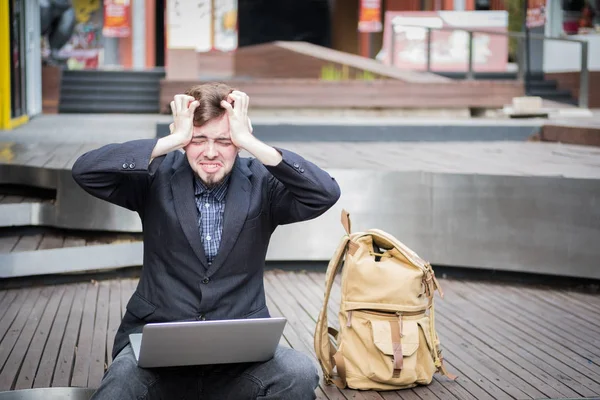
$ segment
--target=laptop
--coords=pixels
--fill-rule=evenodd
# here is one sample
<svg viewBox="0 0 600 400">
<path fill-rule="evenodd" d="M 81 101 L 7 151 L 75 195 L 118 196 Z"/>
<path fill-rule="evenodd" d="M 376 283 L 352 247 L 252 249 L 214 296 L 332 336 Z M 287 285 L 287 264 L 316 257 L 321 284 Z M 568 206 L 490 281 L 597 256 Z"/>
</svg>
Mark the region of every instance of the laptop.
<svg viewBox="0 0 600 400">
<path fill-rule="evenodd" d="M 252 362 L 261 362 L 272 358 L 279 343 L 287 320 L 283 317 L 226 320 L 173 322 L 159 323 L 149 323 L 144 326 L 142 332 L 129 335 L 130 342 L 139 367 L 144 368 Z"/>
</svg>

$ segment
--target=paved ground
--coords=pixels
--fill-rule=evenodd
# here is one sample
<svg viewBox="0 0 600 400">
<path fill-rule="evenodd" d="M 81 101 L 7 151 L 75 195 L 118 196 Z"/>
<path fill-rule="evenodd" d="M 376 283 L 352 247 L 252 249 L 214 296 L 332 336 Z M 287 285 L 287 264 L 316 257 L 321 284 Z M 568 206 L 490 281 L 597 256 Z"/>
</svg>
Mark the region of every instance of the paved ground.
<svg viewBox="0 0 600 400">
<path fill-rule="evenodd" d="M 106 143 L 156 136 L 156 123 L 170 123 L 173 119 L 167 115 L 151 114 L 145 115 L 95 114 L 58 114 L 54 115 L 41 115 L 34 118 L 28 123 L 11 131 L 0 131 L 0 141 L 76 142 Z M 556 122 L 600 126 L 600 110 L 593 110 L 592 116 L 582 116 L 578 110 L 565 109 L 562 114 L 557 114 L 549 119 L 465 118 L 401 117 L 383 113 L 368 113 L 356 111 L 341 110 L 337 113 L 322 114 L 297 112 L 293 110 L 276 112 L 268 114 L 262 109 L 251 115 L 254 124 L 275 124 L 344 125 L 355 126 L 366 125 L 417 126 L 421 125 L 448 126 L 466 125 L 471 126 L 487 126 L 491 125 L 508 126 L 540 126 L 547 122 Z"/>
</svg>

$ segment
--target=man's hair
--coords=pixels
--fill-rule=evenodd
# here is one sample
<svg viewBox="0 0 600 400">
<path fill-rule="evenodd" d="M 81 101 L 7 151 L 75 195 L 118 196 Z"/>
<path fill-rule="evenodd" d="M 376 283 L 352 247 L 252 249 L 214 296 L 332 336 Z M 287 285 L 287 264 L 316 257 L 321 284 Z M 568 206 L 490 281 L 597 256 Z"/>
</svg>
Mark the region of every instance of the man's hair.
<svg viewBox="0 0 600 400">
<path fill-rule="evenodd" d="M 234 89 L 223 83 L 207 83 L 205 84 L 197 85 L 190 88 L 184 94 L 194 97 L 199 103 L 199 104 L 194 113 L 194 126 L 201 126 L 212 119 L 221 117 L 227 112 L 220 104 L 221 100 L 226 100 L 228 96 Z"/>
</svg>

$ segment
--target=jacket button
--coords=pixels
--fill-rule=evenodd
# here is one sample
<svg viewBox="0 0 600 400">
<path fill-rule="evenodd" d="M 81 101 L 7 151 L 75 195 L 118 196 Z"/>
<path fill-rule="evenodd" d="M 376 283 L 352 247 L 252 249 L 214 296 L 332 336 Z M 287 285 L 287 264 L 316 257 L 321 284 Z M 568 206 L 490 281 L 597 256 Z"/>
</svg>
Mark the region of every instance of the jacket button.
<svg viewBox="0 0 600 400">
<path fill-rule="evenodd" d="M 204 278 L 202 281 L 203 284 L 208 284 L 210 280 L 209 278 Z"/>
<path fill-rule="evenodd" d="M 135 168 L 135 163 L 130 163 L 129 166 L 130 170 L 131 169 Z"/>
<path fill-rule="evenodd" d="M 204 314 L 199 314 L 201 315 L 198 315 L 197 319 L 200 320 L 204 321 L 205 319 L 206 321 L 206 318 Z"/>
<path fill-rule="evenodd" d="M 298 169 L 299 168 L 299 164 L 298 163 L 294 163 L 293 166 L 294 168 Z"/>
<path fill-rule="evenodd" d="M 304 168 L 300 168 L 299 171 L 302 173 L 305 171 Z"/>
<path fill-rule="evenodd" d="M 125 163 L 121 166 L 125 169 L 129 168 L 128 167 L 128 164 L 126 163 Z"/>
</svg>

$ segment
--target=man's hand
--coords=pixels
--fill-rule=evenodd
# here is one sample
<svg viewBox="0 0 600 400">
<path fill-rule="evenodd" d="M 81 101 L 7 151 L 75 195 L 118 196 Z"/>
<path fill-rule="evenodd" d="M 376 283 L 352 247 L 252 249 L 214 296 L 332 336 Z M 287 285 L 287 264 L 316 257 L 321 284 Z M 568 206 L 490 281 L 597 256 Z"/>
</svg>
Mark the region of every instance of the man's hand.
<svg viewBox="0 0 600 400">
<path fill-rule="evenodd" d="M 234 145 L 239 148 L 245 149 L 254 140 L 254 136 L 252 134 L 252 126 L 248 114 L 249 96 L 245 93 L 238 91 L 234 91 L 229 94 L 227 100 L 221 101 L 221 106 L 227 110 L 229 120 L 231 139 Z"/>
<path fill-rule="evenodd" d="M 158 140 L 156 145 L 152 152 L 150 162 L 155 158 L 162 156 L 172 151 L 182 149 L 190 143 L 193 135 L 193 126 L 194 112 L 199 104 L 193 97 L 179 94 L 175 96 L 173 101 L 170 104 L 173 114 L 173 118 L 174 122 L 169 126 L 171 134 Z"/>
<path fill-rule="evenodd" d="M 252 135 L 253 129 L 248 114 L 249 97 L 245 93 L 238 91 L 233 91 L 226 100 L 221 101 L 221 106 L 227 110 L 229 120 L 231 140 L 236 147 L 246 150 L 264 164 L 274 166 L 278 164 L 282 161 L 282 154 L 274 148 L 265 144 Z"/>
<path fill-rule="evenodd" d="M 170 104 L 173 115 L 173 119 L 174 121 L 172 125 L 171 134 L 180 140 L 183 147 L 187 146 L 192 138 L 194 113 L 199 104 L 193 97 L 186 95 L 178 94 Z"/>
</svg>

